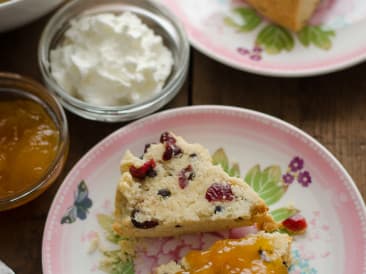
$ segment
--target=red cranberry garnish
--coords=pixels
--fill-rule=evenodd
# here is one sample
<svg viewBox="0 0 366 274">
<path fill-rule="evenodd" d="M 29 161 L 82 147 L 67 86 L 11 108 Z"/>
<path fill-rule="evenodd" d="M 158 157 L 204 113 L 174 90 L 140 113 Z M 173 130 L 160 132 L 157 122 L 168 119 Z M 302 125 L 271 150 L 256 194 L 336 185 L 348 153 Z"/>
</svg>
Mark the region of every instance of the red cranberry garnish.
<svg viewBox="0 0 366 274">
<path fill-rule="evenodd" d="M 195 174 L 191 165 L 188 165 L 188 166 L 180 171 L 178 181 L 179 179 L 179 186 L 183 189 L 188 185 L 188 181 L 193 179 L 195 176 Z"/>
<path fill-rule="evenodd" d="M 282 222 L 283 227 L 287 229 L 290 232 L 296 233 L 304 231 L 307 227 L 307 223 L 305 218 L 301 215 L 299 214 L 297 214 L 287 219 Z"/>
<path fill-rule="evenodd" d="M 232 191 L 231 186 L 230 184 L 220 183 L 214 183 L 207 189 L 205 197 L 209 202 L 224 201 L 231 201 L 234 199 L 234 195 Z"/>
<path fill-rule="evenodd" d="M 139 179 L 143 179 L 147 176 L 151 177 L 155 177 L 156 176 L 156 172 L 154 169 L 156 165 L 154 159 L 150 159 L 150 160 L 144 163 L 141 167 L 137 168 L 135 166 L 131 166 L 129 169 L 130 174 L 135 178 Z"/>
<path fill-rule="evenodd" d="M 131 216 L 131 221 L 133 225 L 137 228 L 144 229 L 149 229 L 154 227 L 158 225 L 158 221 L 154 220 L 142 222 L 143 223 L 136 221 L 135 217 L 138 212 L 139 214 L 139 210 L 136 209 L 132 211 Z"/>
<path fill-rule="evenodd" d="M 160 141 L 162 143 L 167 143 L 174 144 L 176 143 L 176 139 L 168 132 L 165 132 L 161 134 Z"/>
</svg>

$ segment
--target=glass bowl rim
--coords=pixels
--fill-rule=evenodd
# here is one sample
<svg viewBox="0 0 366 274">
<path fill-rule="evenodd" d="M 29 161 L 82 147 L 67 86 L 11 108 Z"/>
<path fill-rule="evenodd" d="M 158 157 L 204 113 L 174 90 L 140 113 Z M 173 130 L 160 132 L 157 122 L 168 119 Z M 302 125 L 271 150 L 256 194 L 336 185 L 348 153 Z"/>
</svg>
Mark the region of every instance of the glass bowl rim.
<svg viewBox="0 0 366 274">
<path fill-rule="evenodd" d="M 8 1 L 1 3 L 0 4 L 0 9 L 3 8 L 11 6 L 16 4 L 17 3 L 25 1 L 23 0 L 8 0 Z"/>
<path fill-rule="evenodd" d="M 51 18 L 43 31 L 39 42 L 38 51 L 38 61 L 43 79 L 52 92 L 61 99 L 61 102 L 66 108 L 80 116 L 86 117 L 89 115 L 82 115 L 77 110 L 88 113 L 94 116 L 94 120 L 107 121 L 103 119 L 105 115 L 118 116 L 122 118 L 114 121 L 128 121 L 132 119 L 122 119 L 126 116 L 131 116 L 138 118 L 146 114 L 143 111 L 151 113 L 150 109 L 157 105 L 164 105 L 174 98 L 181 88 L 188 73 L 189 64 L 190 48 L 188 37 L 183 26 L 179 21 L 174 14 L 161 4 L 148 0 L 140 0 L 147 3 L 158 10 L 170 22 L 182 43 L 179 44 L 181 48 L 177 54 L 179 63 L 175 65 L 177 69 L 174 73 L 169 76 L 168 80 L 160 92 L 145 100 L 134 104 L 117 106 L 98 106 L 94 104 L 88 103 L 71 95 L 60 86 L 53 77 L 49 68 L 49 54 L 51 49 L 49 41 L 52 41 L 59 30 L 54 30 L 59 20 L 64 18 L 73 8 L 76 5 L 83 1 L 87 2 L 89 0 L 71 0 L 59 9 Z M 74 16 L 70 20 L 88 10 L 86 9 Z M 101 117 L 97 117 L 99 114 Z"/>
</svg>

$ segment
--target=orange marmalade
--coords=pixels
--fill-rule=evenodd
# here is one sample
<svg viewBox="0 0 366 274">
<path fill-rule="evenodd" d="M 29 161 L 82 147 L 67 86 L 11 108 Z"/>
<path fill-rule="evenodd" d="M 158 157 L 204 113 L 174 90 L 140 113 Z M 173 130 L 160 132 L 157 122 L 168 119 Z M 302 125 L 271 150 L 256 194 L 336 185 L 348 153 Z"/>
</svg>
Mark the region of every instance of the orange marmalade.
<svg viewBox="0 0 366 274">
<path fill-rule="evenodd" d="M 0 199 L 5 198 L 24 191 L 38 182 L 46 173 L 56 154 L 59 142 L 59 133 L 53 121 L 44 108 L 36 102 L 28 99 L 13 99 L 9 100 L 0 101 Z"/>
<path fill-rule="evenodd" d="M 274 252 L 274 248 L 271 240 L 263 238 L 251 239 L 242 239 L 234 240 L 230 239 L 217 241 L 208 251 L 192 251 L 187 254 L 185 258 L 185 261 L 189 266 L 190 271 L 178 272 L 184 274 L 192 273 L 209 274 L 243 273 L 248 274 L 254 273 L 267 274 L 287 274 L 288 270 L 287 266 L 282 261 L 281 257 L 271 260 L 271 256 Z"/>
</svg>

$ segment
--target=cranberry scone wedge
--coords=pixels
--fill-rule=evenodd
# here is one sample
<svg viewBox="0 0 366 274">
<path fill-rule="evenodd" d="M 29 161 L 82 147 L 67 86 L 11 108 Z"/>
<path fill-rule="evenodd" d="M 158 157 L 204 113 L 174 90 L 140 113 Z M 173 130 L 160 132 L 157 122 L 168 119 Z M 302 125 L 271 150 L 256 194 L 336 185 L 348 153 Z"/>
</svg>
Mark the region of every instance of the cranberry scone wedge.
<svg viewBox="0 0 366 274">
<path fill-rule="evenodd" d="M 223 230 L 241 226 L 256 225 L 260 230 L 272 231 L 276 229 L 277 225 L 268 212 L 268 208 L 264 201 L 240 178 L 231 177 L 219 166 L 213 165 L 209 151 L 199 144 L 189 144 L 182 138 L 171 133 L 166 132 L 161 135 L 160 143 L 146 145 L 143 157 L 136 157 L 128 150 L 121 161 L 121 177 L 116 194 L 115 207 L 115 221 L 114 228 L 118 234 L 128 237 L 163 237 L 198 232 L 206 232 Z"/>
<path fill-rule="evenodd" d="M 272 234 L 261 232 L 242 239 L 232 239 L 220 240 L 213 244 L 208 250 L 202 251 L 191 251 L 178 262 L 172 261 L 155 269 L 153 273 L 158 274 L 193 273 L 219 273 L 223 274 L 238 273 L 253 273 L 268 274 L 272 273 L 281 274 L 287 274 L 291 261 L 290 255 L 291 243 L 291 237 L 286 234 L 281 234 L 277 232 Z"/>
<path fill-rule="evenodd" d="M 299 31 L 305 25 L 312 15 L 320 2 L 320 0 L 246 0 L 247 3 L 253 7 L 259 12 L 274 22 L 287 28 L 294 31 Z"/>
</svg>

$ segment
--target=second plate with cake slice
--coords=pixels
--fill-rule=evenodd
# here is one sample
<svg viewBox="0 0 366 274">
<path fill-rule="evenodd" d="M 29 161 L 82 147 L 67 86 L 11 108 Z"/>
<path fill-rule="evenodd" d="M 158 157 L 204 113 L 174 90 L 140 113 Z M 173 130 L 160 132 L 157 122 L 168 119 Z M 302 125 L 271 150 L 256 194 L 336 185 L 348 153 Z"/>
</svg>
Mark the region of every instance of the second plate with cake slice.
<svg viewBox="0 0 366 274">
<path fill-rule="evenodd" d="M 161 2 L 172 10 L 184 24 L 191 43 L 198 50 L 217 61 L 237 69 L 264 75 L 287 77 L 294 77 L 324 74 L 345 68 L 366 60 L 366 36 L 362 35 L 366 26 L 366 2 L 358 0 L 326 0 L 322 1 L 312 0 L 198 0 L 161 0 Z"/>
</svg>

